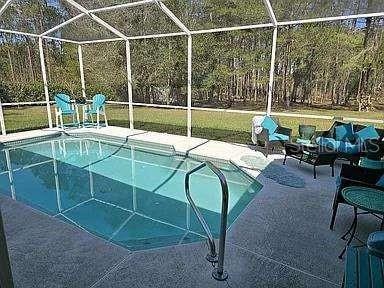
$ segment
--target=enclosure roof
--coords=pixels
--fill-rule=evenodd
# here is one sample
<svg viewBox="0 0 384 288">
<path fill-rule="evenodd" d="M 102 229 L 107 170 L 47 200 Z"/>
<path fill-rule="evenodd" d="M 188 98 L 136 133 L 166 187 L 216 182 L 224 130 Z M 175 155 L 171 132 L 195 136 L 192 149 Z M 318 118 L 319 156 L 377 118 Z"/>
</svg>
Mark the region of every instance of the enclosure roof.
<svg viewBox="0 0 384 288">
<path fill-rule="evenodd" d="M 218 32 L 272 27 L 363 18 L 384 17 L 384 1 L 380 0 L 290 0 L 227 0 L 223 1 L 209 0 L 72 0 L 0 0 L 0 32 L 9 33 L 26 36 L 39 37 L 81 44 L 111 41 L 213 33 Z M 366 24 L 362 23 L 361 28 Z"/>
</svg>

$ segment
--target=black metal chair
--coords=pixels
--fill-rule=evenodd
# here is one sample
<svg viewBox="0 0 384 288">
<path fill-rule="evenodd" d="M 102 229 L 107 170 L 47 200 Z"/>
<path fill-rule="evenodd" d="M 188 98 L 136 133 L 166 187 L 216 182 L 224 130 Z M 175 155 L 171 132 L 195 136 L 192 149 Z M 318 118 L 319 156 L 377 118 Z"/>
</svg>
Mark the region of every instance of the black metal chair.
<svg viewBox="0 0 384 288">
<path fill-rule="evenodd" d="M 330 229 L 333 230 L 338 207 L 339 203 L 345 203 L 341 193 L 342 189 L 351 186 L 358 186 L 369 187 L 381 190 L 384 194 L 384 187 L 378 186 L 376 184 L 383 174 L 384 173 L 384 169 L 374 169 L 347 164 L 343 164 L 340 174 L 339 180 L 334 197 L 332 209 L 332 216 L 330 225 Z"/>
</svg>

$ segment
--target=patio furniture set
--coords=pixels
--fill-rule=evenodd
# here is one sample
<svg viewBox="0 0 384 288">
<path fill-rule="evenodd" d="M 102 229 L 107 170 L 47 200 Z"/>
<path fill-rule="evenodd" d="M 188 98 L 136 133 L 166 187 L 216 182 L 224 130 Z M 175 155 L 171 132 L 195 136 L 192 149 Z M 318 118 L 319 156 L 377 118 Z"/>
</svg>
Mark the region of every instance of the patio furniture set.
<svg viewBox="0 0 384 288">
<path fill-rule="evenodd" d="M 63 116 L 72 116 L 72 121 L 71 125 L 79 127 L 84 127 L 90 124 L 94 125 L 94 121 L 93 116 L 96 115 L 96 124 L 99 129 L 100 125 L 100 115 L 104 115 L 104 122 L 106 127 L 108 124 L 105 111 L 106 97 L 101 94 L 97 94 L 93 96 L 91 103 L 87 103 L 87 101 L 85 98 L 81 98 L 74 101 L 68 95 L 63 93 L 60 93 L 55 95 L 55 103 L 56 105 L 55 109 L 56 127 L 60 127 L 64 130 L 65 124 L 64 126 Z M 82 122 L 80 121 L 79 112 L 79 106 L 82 110 Z M 89 116 L 91 119 L 91 124 L 88 120 Z M 60 119 L 60 125 L 58 124 Z"/>
<path fill-rule="evenodd" d="M 343 287 L 384 287 L 384 232 L 379 231 L 371 233 L 366 243 L 355 236 L 358 222 L 358 216 L 362 214 L 371 214 L 381 221 L 380 230 L 384 229 L 384 130 L 373 127 L 336 121 L 328 131 L 316 131 L 316 126 L 304 125 L 299 125 L 299 137 L 294 143 L 291 138 L 291 130 L 280 126 L 276 120 L 268 116 L 261 117 L 255 117 L 253 121 L 252 140 L 256 144 L 265 146 L 267 156 L 270 149 L 279 145 L 284 148 L 285 154 L 283 164 L 285 164 L 288 157 L 313 165 L 314 178 L 316 178 L 316 166 L 329 165 L 332 170 L 332 176 L 334 176 L 334 164 L 337 159 L 347 160 L 349 164 L 342 164 L 340 175 L 336 181 L 337 186 L 332 207 L 330 229 L 333 230 L 339 204 L 346 204 L 353 207 L 353 220 L 349 228 L 341 238 L 346 241 L 345 247 L 338 256 L 341 260 L 346 252 L 345 273 L 343 280 Z M 363 244 L 359 246 L 351 246 L 351 242 L 355 239 Z"/>
<path fill-rule="evenodd" d="M 384 151 L 383 147 L 384 129 L 379 129 L 374 127 L 336 121 L 328 131 L 316 131 L 316 126 L 310 125 L 299 125 L 299 136 L 294 142 L 292 138 L 292 129 L 281 126 L 277 120 L 270 116 L 255 116 L 252 122 L 252 140 L 254 144 L 264 147 L 266 156 L 277 147 L 284 148 L 285 156 L 283 163 L 285 165 L 287 156 L 309 164 L 313 166 L 313 173 L 315 180 L 317 175 L 316 171 L 316 167 L 326 165 L 331 167 L 333 177 L 334 175 L 334 162 L 338 159 L 348 160 L 351 164 L 357 165 L 362 158 L 372 159 L 376 159 L 379 151 Z"/>
</svg>

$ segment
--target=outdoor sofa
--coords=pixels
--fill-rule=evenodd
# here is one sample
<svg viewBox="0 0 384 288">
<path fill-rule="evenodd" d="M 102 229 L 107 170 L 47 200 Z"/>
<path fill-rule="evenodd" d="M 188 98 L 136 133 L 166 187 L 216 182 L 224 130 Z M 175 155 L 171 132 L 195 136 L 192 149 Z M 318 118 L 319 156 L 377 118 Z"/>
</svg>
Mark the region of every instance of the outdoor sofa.
<svg viewBox="0 0 384 288">
<path fill-rule="evenodd" d="M 316 143 L 327 148 L 337 151 L 339 158 L 347 160 L 352 164 L 356 164 L 359 162 L 360 158 L 366 155 L 366 151 L 367 147 L 371 141 L 375 141 L 382 142 L 384 135 L 384 130 L 376 128 L 372 126 L 368 126 L 357 124 L 347 123 L 335 121 L 330 129 L 326 131 L 320 131 L 316 132 Z"/>
</svg>

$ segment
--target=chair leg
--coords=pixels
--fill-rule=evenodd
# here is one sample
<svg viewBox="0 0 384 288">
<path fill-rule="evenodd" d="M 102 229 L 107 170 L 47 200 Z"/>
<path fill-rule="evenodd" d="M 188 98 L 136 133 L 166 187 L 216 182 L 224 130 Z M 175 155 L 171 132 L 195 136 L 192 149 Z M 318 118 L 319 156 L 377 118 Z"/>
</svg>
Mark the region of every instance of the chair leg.
<svg viewBox="0 0 384 288">
<path fill-rule="evenodd" d="M 59 116 L 57 111 L 55 111 L 55 119 L 57 129 L 59 126 L 59 118 L 58 120 Z"/>
<path fill-rule="evenodd" d="M 283 161 L 283 165 L 287 164 L 286 163 L 287 156 L 286 153 Z"/>
<path fill-rule="evenodd" d="M 330 230 L 333 230 L 334 228 L 335 221 L 337 213 L 338 207 L 338 202 L 333 208 L 332 212 L 332 216 L 330 225 L 329 229 L 330 227 Z"/>
<path fill-rule="evenodd" d="M 105 126 L 108 127 L 108 123 L 105 111 L 104 112 L 104 116 Z"/>
<path fill-rule="evenodd" d="M 78 107 L 76 107 L 76 118 L 78 127 L 80 127 L 80 119 L 79 114 Z"/>
<path fill-rule="evenodd" d="M 315 180 L 317 177 L 316 169 L 316 165 L 314 165 L 313 168 L 313 174 Z"/>
<path fill-rule="evenodd" d="M 331 230 L 335 229 L 334 228 L 335 221 L 337 213 L 339 203 L 338 199 L 339 195 L 339 190 L 337 189 L 335 193 L 335 194 L 332 207 L 332 216 L 329 229 Z"/>
<path fill-rule="evenodd" d="M 63 120 L 63 116 L 60 112 L 60 119 L 61 129 L 64 129 Z"/>
</svg>

